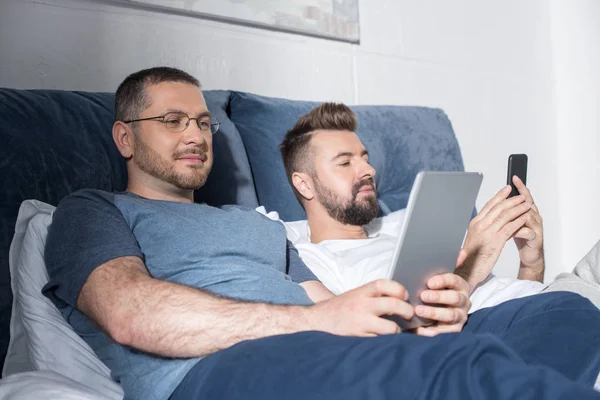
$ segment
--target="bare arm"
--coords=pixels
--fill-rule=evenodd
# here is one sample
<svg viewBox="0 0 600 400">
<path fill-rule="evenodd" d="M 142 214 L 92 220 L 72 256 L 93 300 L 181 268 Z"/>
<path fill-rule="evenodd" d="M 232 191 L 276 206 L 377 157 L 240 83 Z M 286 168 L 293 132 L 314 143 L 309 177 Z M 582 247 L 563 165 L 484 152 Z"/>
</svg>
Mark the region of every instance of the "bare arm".
<svg viewBox="0 0 600 400">
<path fill-rule="evenodd" d="M 77 301 L 77 307 L 104 329 L 116 342 L 148 352 L 168 357 L 196 357 L 209 354 L 244 340 L 279 334 L 291 333 L 309 329 L 308 307 L 296 306 L 277 306 L 258 303 L 244 303 L 218 297 L 197 289 L 174 283 L 163 281 L 150 277 L 141 259 L 137 257 L 122 257 L 110 261 L 96 268 L 84 284 Z"/>
<path fill-rule="evenodd" d="M 311 307 L 299 306 L 285 306 L 257 303 L 245 303 L 218 297 L 194 288 L 163 281 L 150 277 L 141 259 L 137 257 L 121 257 L 105 263 L 95 269 L 84 284 L 77 301 L 77 307 L 103 329 L 116 342 L 147 352 L 167 357 L 194 357 L 206 355 L 231 346 L 241 341 L 275 335 L 311 330 L 318 330 L 340 335 L 368 336 L 398 332 L 398 325 L 379 316 L 392 314 L 409 320 L 414 314 L 412 306 L 404 301 L 408 296 L 405 289 L 397 282 L 385 280 L 375 281 L 338 296 L 334 296 Z"/>
<path fill-rule="evenodd" d="M 455 273 L 467 281 L 472 293 L 476 286 L 488 277 L 500 256 L 506 242 L 512 237 L 527 223 L 528 216 L 527 212 L 531 209 L 531 203 L 527 202 L 524 195 L 507 198 L 510 192 L 510 186 L 506 186 L 493 197 L 470 222 L 463 249 L 464 253 L 462 261 L 458 263 Z"/>
<path fill-rule="evenodd" d="M 521 261 L 518 275 L 518 279 L 522 280 L 526 280 L 537 281 L 543 283 L 545 268 L 545 264 L 543 258 L 539 264 L 540 265 L 532 266 L 527 266 Z"/>
<path fill-rule="evenodd" d="M 538 208 L 529 190 L 516 175 L 512 180 L 520 193 L 526 197 L 526 200 L 532 204 L 524 227 L 517 231 L 513 238 L 519 251 L 520 265 L 517 279 L 543 282 L 545 269 L 543 220 Z"/>
</svg>

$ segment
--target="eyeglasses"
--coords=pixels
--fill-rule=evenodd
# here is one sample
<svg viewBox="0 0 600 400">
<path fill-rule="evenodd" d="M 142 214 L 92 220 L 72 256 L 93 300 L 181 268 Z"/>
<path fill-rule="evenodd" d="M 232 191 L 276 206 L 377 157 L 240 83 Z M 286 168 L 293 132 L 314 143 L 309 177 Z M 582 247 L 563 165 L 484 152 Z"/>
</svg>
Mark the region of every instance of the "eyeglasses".
<svg viewBox="0 0 600 400">
<path fill-rule="evenodd" d="M 187 129 L 191 120 L 195 120 L 200 130 L 205 133 L 210 131 L 214 136 L 218 131 L 221 124 L 217 121 L 212 121 L 210 117 L 205 115 L 195 118 L 190 118 L 186 113 L 180 112 L 170 112 L 160 116 L 123 121 L 125 123 L 129 123 L 150 120 L 157 120 L 156 122 L 164 123 L 167 130 L 173 133 L 180 133 Z"/>
</svg>

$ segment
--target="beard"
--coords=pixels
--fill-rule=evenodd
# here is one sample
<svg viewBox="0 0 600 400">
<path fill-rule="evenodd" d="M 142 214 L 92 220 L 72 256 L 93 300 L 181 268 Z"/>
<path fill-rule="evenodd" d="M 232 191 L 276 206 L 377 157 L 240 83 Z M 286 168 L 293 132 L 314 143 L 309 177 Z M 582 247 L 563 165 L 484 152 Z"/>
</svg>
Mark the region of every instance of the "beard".
<svg viewBox="0 0 600 400">
<path fill-rule="evenodd" d="M 360 188 L 366 185 L 371 185 L 375 191 L 375 184 L 373 178 L 364 179 L 354 185 L 350 199 L 346 200 L 322 184 L 316 175 L 314 179 L 315 187 L 319 201 L 327 211 L 330 217 L 343 224 L 348 225 L 361 226 L 367 224 L 377 217 L 379 210 L 377 199 L 375 194 L 367 196 L 360 200 L 357 197 Z"/>
<path fill-rule="evenodd" d="M 144 143 L 136 134 L 134 138 L 135 153 L 133 157 L 133 161 L 138 168 L 144 172 L 164 182 L 171 184 L 180 189 L 187 190 L 193 190 L 201 188 L 205 183 L 212 166 L 207 165 L 208 160 L 200 165 L 189 165 L 190 172 L 186 174 L 177 172 L 175 168 L 175 164 L 165 159 L 157 152 Z M 174 162 L 178 158 L 186 154 L 200 154 L 207 153 L 198 148 L 176 153 L 172 157 Z"/>
</svg>

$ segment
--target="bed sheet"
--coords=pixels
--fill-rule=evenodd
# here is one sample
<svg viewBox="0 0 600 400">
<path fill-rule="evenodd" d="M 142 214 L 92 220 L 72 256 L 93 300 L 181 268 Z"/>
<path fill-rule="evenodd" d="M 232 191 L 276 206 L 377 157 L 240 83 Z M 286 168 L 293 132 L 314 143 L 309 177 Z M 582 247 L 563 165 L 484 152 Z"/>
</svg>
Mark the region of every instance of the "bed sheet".
<svg viewBox="0 0 600 400">
<path fill-rule="evenodd" d="M 100 393 L 71 379 L 52 371 L 33 371 L 19 373 L 3 378 L 0 382 L 0 400 L 23 400 L 38 399 L 67 400 L 115 400 L 121 398 Z"/>
</svg>

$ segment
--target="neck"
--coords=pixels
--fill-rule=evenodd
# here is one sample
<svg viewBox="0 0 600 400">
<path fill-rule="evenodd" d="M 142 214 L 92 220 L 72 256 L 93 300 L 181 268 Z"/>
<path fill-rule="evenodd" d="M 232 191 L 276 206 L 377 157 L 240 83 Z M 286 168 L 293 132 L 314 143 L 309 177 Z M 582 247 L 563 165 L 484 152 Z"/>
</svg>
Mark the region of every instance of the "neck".
<svg viewBox="0 0 600 400">
<path fill-rule="evenodd" d="M 345 225 L 329 216 L 326 210 L 307 210 L 308 223 L 311 234 L 310 238 L 312 243 L 319 243 L 325 240 L 364 239 L 368 237 L 362 226 L 354 225 Z"/>
<path fill-rule="evenodd" d="M 129 173 L 127 191 L 148 199 L 179 202 L 186 203 L 193 203 L 194 199 L 193 190 L 178 188 L 171 184 L 159 180 L 145 174 L 141 176 L 135 176 L 135 174 Z"/>
</svg>

